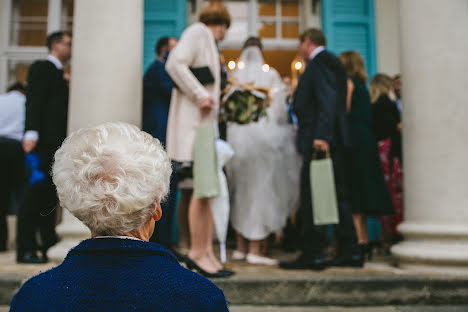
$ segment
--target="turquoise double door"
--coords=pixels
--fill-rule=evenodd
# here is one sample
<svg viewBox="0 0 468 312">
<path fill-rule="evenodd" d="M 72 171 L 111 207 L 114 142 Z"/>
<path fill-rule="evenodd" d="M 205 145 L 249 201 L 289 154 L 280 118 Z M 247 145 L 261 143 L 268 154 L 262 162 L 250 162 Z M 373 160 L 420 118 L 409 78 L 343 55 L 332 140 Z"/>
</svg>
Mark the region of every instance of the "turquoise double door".
<svg viewBox="0 0 468 312">
<path fill-rule="evenodd" d="M 356 50 L 363 56 L 369 76 L 370 78 L 377 72 L 375 33 L 374 0 L 322 0 L 322 26 L 327 38 L 327 43 L 328 49 L 337 54 L 347 50 Z M 144 0 L 145 9 L 144 16 L 144 69 L 154 60 L 155 55 L 154 48 L 158 39 L 163 36 L 174 36 L 179 37 L 185 28 L 187 23 L 187 0 Z M 304 1 L 313 1 L 311 0 L 301 0 Z"/>
<path fill-rule="evenodd" d="M 374 0 L 321 0 L 322 8 L 322 24 L 323 30 L 327 38 L 327 43 L 328 49 L 338 55 L 342 52 L 349 50 L 354 50 L 358 52 L 363 56 L 368 74 L 370 78 L 377 72 L 376 55 L 376 51 L 374 5 Z"/>
<path fill-rule="evenodd" d="M 187 0 L 144 0 L 144 71 L 155 58 L 155 47 L 158 39 L 164 36 L 170 36 L 179 37 L 185 28 L 186 27 L 187 11 Z"/>
</svg>

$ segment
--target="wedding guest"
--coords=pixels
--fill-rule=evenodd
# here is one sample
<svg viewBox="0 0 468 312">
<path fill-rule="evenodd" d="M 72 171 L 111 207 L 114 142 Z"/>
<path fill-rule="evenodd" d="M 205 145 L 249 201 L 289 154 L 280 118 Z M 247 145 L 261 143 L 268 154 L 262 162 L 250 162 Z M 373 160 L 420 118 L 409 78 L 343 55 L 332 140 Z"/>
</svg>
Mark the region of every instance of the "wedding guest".
<svg viewBox="0 0 468 312">
<path fill-rule="evenodd" d="M 287 218 L 298 203 L 299 173 L 299 158 L 294 145 L 294 132 L 292 127 L 288 122 L 288 116 L 286 103 L 287 91 L 278 73 L 274 68 L 266 67 L 262 53 L 262 43 L 258 37 L 250 37 L 244 44 L 241 55 L 237 63 L 244 65 L 232 72 L 232 76 L 236 78 L 238 82 L 243 84 L 252 83 L 256 87 L 268 88 L 272 100 L 267 111 L 267 116 L 258 121 L 243 125 L 232 123 L 228 125 L 228 142 L 233 148 L 235 153 L 227 167 L 230 186 L 232 190 L 231 223 L 237 234 L 237 247 L 232 256 L 235 260 L 245 260 L 252 264 L 276 265 L 278 260 L 266 257 L 261 251 L 260 244 L 266 245 L 268 236 L 272 233 L 280 232 L 285 226 Z"/>
<path fill-rule="evenodd" d="M 294 99 L 294 111 L 298 119 L 297 148 L 303 159 L 301 174 L 300 197 L 300 212 L 302 223 L 302 239 L 301 254 L 293 261 L 280 263 L 280 267 L 287 269 L 301 269 L 324 270 L 328 265 L 361 267 L 363 265 L 360 251 L 357 244 L 356 235 L 351 213 L 348 151 L 351 143 L 346 112 L 346 72 L 338 58 L 325 48 L 326 39 L 322 31 L 318 29 L 312 28 L 303 32 L 300 37 L 299 53 L 308 62 L 298 83 Z M 310 163 L 315 152 L 319 153 L 330 154 L 332 159 L 339 215 L 339 222 L 335 231 L 339 247 L 336 257 L 331 264 L 324 257 L 324 250 L 327 245 L 327 235 L 326 226 L 315 226 L 312 206 L 310 172 Z"/>
<path fill-rule="evenodd" d="M 163 146 L 166 146 L 166 133 L 170 102 L 173 84 L 165 69 L 165 63 L 170 52 L 176 45 L 178 40 L 173 37 L 163 37 L 158 40 L 155 48 L 156 54 L 156 59 L 148 68 L 143 79 L 143 104 L 142 129 L 150 134 L 161 142 Z M 178 181 L 175 173 L 172 174 L 170 186 L 170 192 L 167 200 L 162 202 L 162 207 L 165 213 L 157 225 L 153 235 L 151 241 L 161 244 L 167 248 L 171 248 L 173 244 L 173 220 L 176 207 L 177 185 Z"/>
<path fill-rule="evenodd" d="M 171 52 L 166 64 L 166 69 L 178 88 L 173 90 L 169 114 L 167 133 L 167 149 L 169 157 L 184 166 L 193 162 L 193 154 L 195 135 L 197 128 L 203 125 L 211 125 L 217 128 L 217 114 L 219 105 L 221 77 L 220 59 L 217 46 L 218 42 L 222 41 L 231 22 L 231 18 L 227 9 L 221 1 L 212 1 L 201 10 L 198 23 L 194 23 L 184 31 L 177 46 Z M 205 276 L 214 277 L 221 277 L 232 275 L 231 271 L 225 270 L 214 254 L 212 241 L 214 226 L 210 198 L 197 198 L 192 194 L 188 215 L 190 234 L 190 249 L 187 259 L 187 265 Z M 192 72 L 189 68 L 203 68 L 208 67 L 214 81 L 203 85 Z"/>
<path fill-rule="evenodd" d="M 127 123 L 108 123 L 94 127 L 79 130 L 69 136 L 54 156 L 53 178 L 61 204 L 90 229 L 92 238 L 83 241 L 70 251 L 62 264 L 30 279 L 20 289 L 11 302 L 11 311 L 228 311 L 222 290 L 206 279 L 182 267 L 171 253 L 159 245 L 148 242 L 155 228 L 155 223 L 162 215 L 161 204 L 168 192 L 171 173 L 171 163 L 160 143 L 150 135 Z"/>
<path fill-rule="evenodd" d="M 339 57 L 345 68 L 348 79 L 348 88 L 347 105 L 349 113 L 352 143 L 352 151 L 351 155 L 352 163 L 352 169 L 351 173 L 352 181 L 352 206 L 353 216 L 358 238 L 358 242 L 364 255 L 371 257 L 371 245 L 369 244 L 367 224 L 367 216 L 375 216 L 390 215 L 394 213 L 393 205 L 388 191 L 386 187 L 377 147 L 377 142 L 372 130 L 372 112 L 369 94 L 365 85 L 367 81 L 367 74 L 364 66 L 364 62 L 360 54 L 354 51 L 342 52 Z"/>
<path fill-rule="evenodd" d="M 67 130 L 68 106 L 69 89 L 68 84 L 64 77 L 63 67 L 71 59 L 72 45 L 72 38 L 69 32 L 58 31 L 51 34 L 47 37 L 47 46 L 49 53 L 46 60 L 41 60 L 32 64 L 29 70 L 26 97 L 26 110 L 25 133 L 22 143 L 25 154 L 33 153 L 39 161 L 39 169 L 46 177 L 35 183 L 28 183 L 25 190 L 23 202 L 19 209 L 17 225 L 17 262 L 26 263 L 42 263 L 47 262 L 47 250 L 59 241 L 55 230 L 56 222 L 56 215 L 57 195 L 50 173 L 50 169 L 54 154 L 65 138 Z M 41 243 L 40 247 L 36 244 L 36 232 L 39 228 Z M 40 248 L 42 256 L 38 256 L 36 252 Z"/>
<path fill-rule="evenodd" d="M 396 212 L 394 216 L 384 216 L 380 218 L 382 227 L 381 246 L 386 253 L 389 253 L 392 242 L 399 236 L 395 228 L 403 219 L 402 173 L 400 160 L 401 154 L 401 134 L 402 126 L 400 113 L 395 102 L 395 96 L 393 92 L 393 85 L 394 81 L 388 75 L 382 74 L 377 74 L 372 79 L 370 85 L 370 93 L 372 105 L 372 119 L 374 132 L 378 141 L 378 145 L 381 162 L 388 190 L 389 190 Z"/>
<path fill-rule="evenodd" d="M 0 170 L 1 174 L 0 183 L 0 251 L 4 251 L 7 249 L 8 237 L 7 216 L 13 191 L 18 188 L 21 184 L 24 173 L 24 152 L 21 146 L 21 141 L 24 133 L 25 113 L 25 87 L 20 83 L 16 83 L 8 88 L 7 93 L 0 95 Z"/>
</svg>

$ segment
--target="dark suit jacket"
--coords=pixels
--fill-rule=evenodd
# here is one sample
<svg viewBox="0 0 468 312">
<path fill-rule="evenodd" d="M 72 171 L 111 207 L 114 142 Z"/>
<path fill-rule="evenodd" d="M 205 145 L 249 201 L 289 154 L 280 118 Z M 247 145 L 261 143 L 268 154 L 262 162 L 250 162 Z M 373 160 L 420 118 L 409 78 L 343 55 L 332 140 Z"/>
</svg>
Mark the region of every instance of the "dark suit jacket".
<svg viewBox="0 0 468 312">
<path fill-rule="evenodd" d="M 36 130 L 39 134 L 38 146 L 43 145 L 59 147 L 66 137 L 67 129 L 68 100 L 69 92 L 67 84 L 63 78 L 63 71 L 57 69 L 55 65 L 49 61 L 42 60 L 34 62 L 31 66 L 28 75 L 25 130 Z"/>
<path fill-rule="evenodd" d="M 159 140 L 165 147 L 169 108 L 173 84 L 171 79 L 165 69 L 165 63 L 159 60 L 152 63 L 145 73 L 143 83 L 143 119 L 142 127 L 143 131 L 147 132 Z"/>
<path fill-rule="evenodd" d="M 228 311 L 223 291 L 205 278 L 182 267 L 171 253 L 159 245 L 137 240 L 114 238 L 95 238 L 86 240 L 70 251 L 63 263 L 52 269 L 33 277 L 24 284 L 12 300 L 10 311 L 154 311 L 186 311 L 215 312 Z"/>
<path fill-rule="evenodd" d="M 346 110 L 346 102 L 347 80 L 344 67 L 336 56 L 325 50 L 316 55 L 312 60 L 308 61 L 306 68 L 298 83 L 294 99 L 294 111 L 298 119 L 297 149 L 303 155 L 310 156 L 313 150 L 313 140 L 318 139 L 327 141 L 331 146 L 336 145 L 350 146 L 351 142 Z"/>
</svg>

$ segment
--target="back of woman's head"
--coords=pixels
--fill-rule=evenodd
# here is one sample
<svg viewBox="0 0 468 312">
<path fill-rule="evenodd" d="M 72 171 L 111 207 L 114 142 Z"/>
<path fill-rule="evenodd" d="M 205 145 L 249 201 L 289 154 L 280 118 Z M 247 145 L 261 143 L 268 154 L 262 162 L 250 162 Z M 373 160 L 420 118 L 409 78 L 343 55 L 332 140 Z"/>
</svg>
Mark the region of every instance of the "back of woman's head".
<svg viewBox="0 0 468 312">
<path fill-rule="evenodd" d="M 71 134 L 64 142 L 55 155 L 55 161 L 53 165 L 53 181 L 56 186 L 60 204 L 79 219 L 96 235 L 120 235 L 136 231 L 151 218 L 152 213 L 156 211 L 157 206 L 167 195 L 169 188 L 169 181 L 172 169 L 169 159 L 159 141 L 135 126 L 124 123 L 106 123 L 98 126 L 79 130 Z"/>
<path fill-rule="evenodd" d="M 347 51 L 340 54 L 339 57 L 344 66 L 348 77 L 356 79 L 361 82 L 365 84 L 367 81 L 367 75 L 365 67 L 363 58 L 358 52 L 354 51 Z"/>
<path fill-rule="evenodd" d="M 242 48 L 243 50 L 249 47 L 253 46 L 257 47 L 261 50 L 263 50 L 263 46 L 260 38 L 256 37 L 249 37 L 244 43 Z"/>
<path fill-rule="evenodd" d="M 369 91 L 371 99 L 372 104 L 373 103 L 378 100 L 378 99 L 382 94 L 389 95 L 389 94 L 392 89 L 393 85 L 393 81 L 391 77 L 387 75 L 382 73 L 378 73 L 371 79 Z"/>
<path fill-rule="evenodd" d="M 207 25 L 226 25 L 227 28 L 229 28 L 231 23 L 231 17 L 225 5 L 220 1 L 213 0 L 206 6 L 202 9 L 199 15 L 199 21 Z"/>
</svg>

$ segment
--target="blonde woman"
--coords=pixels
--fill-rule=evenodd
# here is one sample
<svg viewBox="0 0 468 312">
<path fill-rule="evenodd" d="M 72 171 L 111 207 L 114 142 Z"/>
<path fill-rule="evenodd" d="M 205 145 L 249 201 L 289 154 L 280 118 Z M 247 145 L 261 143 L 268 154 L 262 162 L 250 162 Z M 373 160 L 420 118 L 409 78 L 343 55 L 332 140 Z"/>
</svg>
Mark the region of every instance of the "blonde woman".
<svg viewBox="0 0 468 312">
<path fill-rule="evenodd" d="M 390 247 L 393 240 L 398 237 L 396 226 L 402 221 L 403 217 L 402 185 L 401 156 L 401 131 L 402 127 L 400 113 L 398 109 L 393 91 L 394 80 L 389 76 L 384 74 L 377 74 L 372 79 L 370 85 L 370 92 L 372 104 L 372 115 L 373 127 L 378 143 L 379 152 L 382 166 L 385 178 L 396 212 L 395 216 L 390 216 L 382 217 L 380 221 L 382 226 L 381 244 L 384 251 L 389 252 Z"/>
<path fill-rule="evenodd" d="M 171 51 L 166 64 L 166 69 L 177 87 L 173 90 L 168 120 L 167 139 L 167 149 L 169 157 L 174 161 L 180 163 L 193 163 L 193 152 L 196 129 L 203 125 L 211 125 L 217 128 L 217 114 L 219 106 L 221 76 L 220 62 L 217 43 L 223 40 L 231 20 L 229 13 L 221 1 L 213 1 L 203 8 L 199 16 L 199 22 L 191 25 L 183 33 L 177 46 Z M 224 270 L 221 264 L 214 255 L 212 241 L 214 225 L 211 209 L 211 199 L 207 198 L 200 199 L 192 195 L 188 211 L 188 219 L 190 235 L 190 249 L 187 260 L 187 265 L 191 268 L 208 277 L 225 277 L 233 274 L 233 272 Z M 211 79 L 202 79 L 196 76 L 192 70 L 196 68 L 201 69 L 211 73 Z"/>
<path fill-rule="evenodd" d="M 363 60 L 360 54 L 354 51 L 348 51 L 341 54 L 339 57 L 345 68 L 348 79 L 348 90 L 347 105 L 349 113 L 352 142 L 352 204 L 353 216 L 359 242 L 362 252 L 370 257 L 370 251 L 367 228 L 367 215 L 377 216 L 393 214 L 394 210 L 390 196 L 385 184 L 377 147 L 377 142 L 372 130 L 372 115 L 371 104 L 369 94 L 365 85 L 367 81 L 367 76 Z"/>
</svg>

